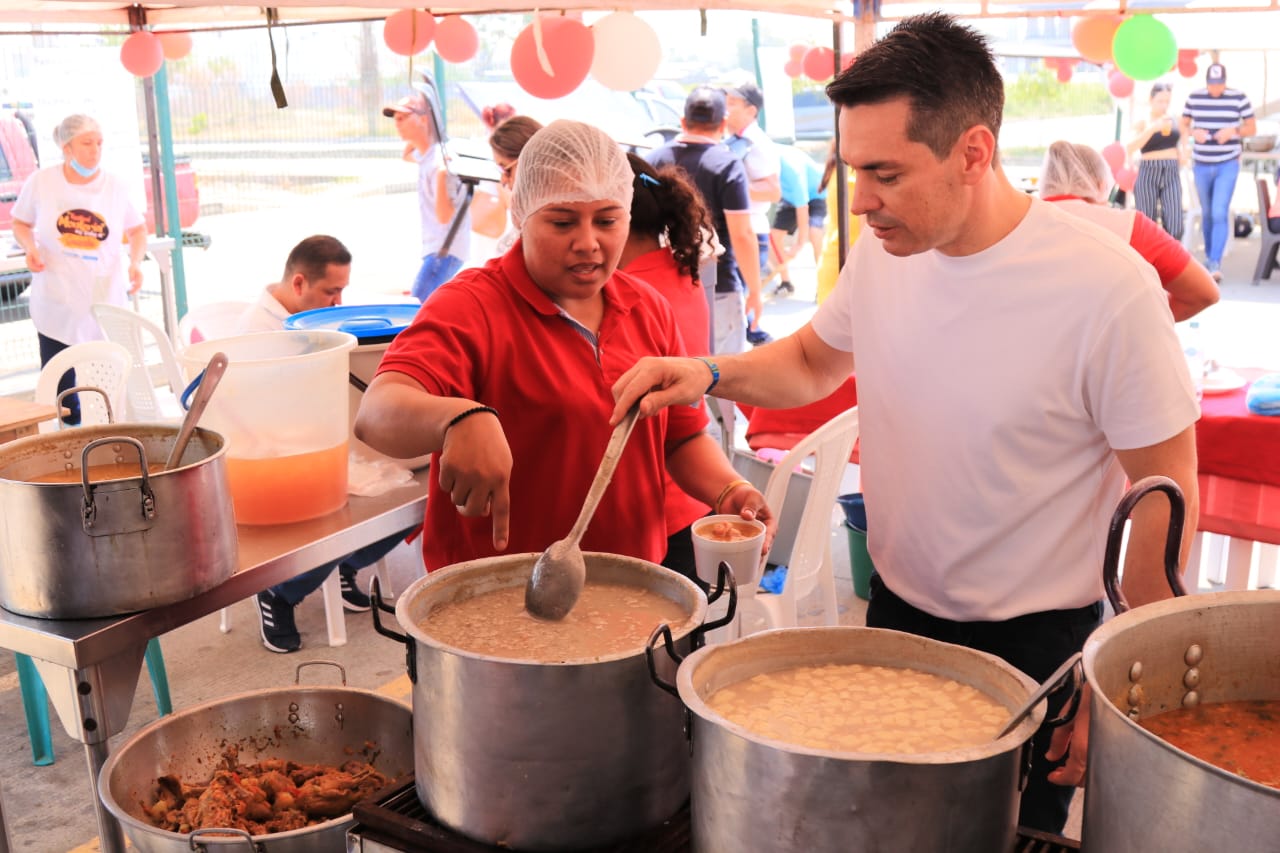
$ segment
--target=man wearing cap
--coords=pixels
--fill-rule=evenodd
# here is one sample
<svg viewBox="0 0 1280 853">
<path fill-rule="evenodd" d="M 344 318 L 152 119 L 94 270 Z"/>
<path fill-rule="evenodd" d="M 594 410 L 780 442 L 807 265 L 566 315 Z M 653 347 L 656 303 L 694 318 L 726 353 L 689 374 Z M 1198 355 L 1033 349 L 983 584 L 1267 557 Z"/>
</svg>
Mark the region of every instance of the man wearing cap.
<svg viewBox="0 0 1280 853">
<path fill-rule="evenodd" d="M 714 317 L 714 352 L 719 353 L 743 352 L 746 348 L 746 305 L 761 305 L 761 282 L 757 243 L 751 220 L 749 187 L 746 169 L 721 141 L 726 128 L 726 98 L 723 91 L 703 86 L 694 89 L 686 99 L 681 133 L 675 140 L 650 152 L 646 159 L 655 166 L 672 164 L 682 168 L 693 180 L 711 214 L 717 238 L 725 250 L 718 260 Z"/>
<path fill-rule="evenodd" d="M 727 127 L 732 135 L 725 141 L 731 150 L 742 159 L 750 182 L 751 214 L 752 225 L 757 241 L 762 285 L 769 258 L 769 207 L 781 198 L 781 161 L 775 145 L 758 123 L 758 116 L 764 105 L 763 93 L 754 82 L 745 81 L 725 86 Z M 772 337 L 758 327 L 763 308 L 762 300 L 748 300 L 747 310 L 750 322 L 746 337 L 753 346 L 771 341 Z"/>
<path fill-rule="evenodd" d="M 1181 138 L 1191 141 L 1194 178 L 1201 205 L 1201 217 L 1206 265 L 1215 281 L 1221 281 L 1221 260 L 1230 230 L 1229 209 L 1239 171 L 1243 137 L 1252 136 L 1256 131 L 1254 112 L 1248 97 L 1239 90 L 1227 88 L 1225 66 L 1216 62 L 1207 67 L 1205 87 L 1194 91 L 1187 98 L 1180 121 Z"/>
<path fill-rule="evenodd" d="M 422 265 L 413 284 L 412 294 L 424 301 L 441 284 L 453 277 L 467 259 L 470 229 L 469 212 L 454 231 L 452 240 L 448 239 L 452 222 L 465 194 L 464 186 L 450 175 L 445 166 L 443 149 L 436 130 L 435 116 L 425 95 L 419 91 L 384 107 L 383 115 L 395 120 L 397 133 L 406 143 L 403 159 L 417 164 L 419 204 L 422 223 Z"/>
</svg>

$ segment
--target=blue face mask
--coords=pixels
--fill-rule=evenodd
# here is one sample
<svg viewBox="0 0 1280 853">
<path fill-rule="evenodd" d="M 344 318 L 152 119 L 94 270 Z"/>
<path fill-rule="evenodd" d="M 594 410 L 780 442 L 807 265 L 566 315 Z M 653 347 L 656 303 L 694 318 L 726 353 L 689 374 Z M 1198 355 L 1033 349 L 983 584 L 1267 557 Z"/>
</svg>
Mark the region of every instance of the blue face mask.
<svg viewBox="0 0 1280 853">
<path fill-rule="evenodd" d="M 87 178 L 91 177 L 98 172 L 99 167 L 88 168 L 83 166 L 73 157 L 66 161 L 74 171 L 81 176 Z"/>
</svg>

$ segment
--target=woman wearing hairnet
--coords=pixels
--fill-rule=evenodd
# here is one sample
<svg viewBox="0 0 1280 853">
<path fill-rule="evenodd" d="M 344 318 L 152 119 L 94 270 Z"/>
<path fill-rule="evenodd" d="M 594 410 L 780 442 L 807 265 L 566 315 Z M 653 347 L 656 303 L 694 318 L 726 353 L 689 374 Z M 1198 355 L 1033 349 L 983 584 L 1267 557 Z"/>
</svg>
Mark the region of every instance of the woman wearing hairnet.
<svg viewBox="0 0 1280 853">
<path fill-rule="evenodd" d="M 505 255 L 463 272 L 441 287 L 388 349 L 359 407 L 356 436 L 380 451 L 401 458 L 432 453 L 423 553 L 427 570 L 503 552 L 539 552 L 570 532 L 611 433 L 612 383 L 641 356 L 685 352 L 670 305 L 649 286 L 616 270 L 628 235 L 634 176 L 625 155 L 605 133 L 588 125 L 562 119 L 537 132 L 520 152 L 510 212 L 522 236 Z M 660 562 L 665 554 L 664 470 L 690 495 L 724 512 L 762 520 L 773 530 L 773 517 L 760 493 L 737 475 L 713 439 L 703 432 L 707 419 L 703 407 L 672 408 L 638 423 L 580 547 Z"/>
<path fill-rule="evenodd" d="M 124 182 L 100 170 L 103 136 L 97 121 L 87 115 L 75 114 L 64 119 L 54 131 L 54 141 L 62 148 L 63 163 L 38 170 L 25 182 L 13 209 L 13 235 L 25 253 L 25 261 L 32 274 L 29 313 L 37 331 L 42 366 L 67 346 L 103 337 L 89 310 L 95 301 L 121 305 L 126 301 L 126 272 L 121 260 L 122 246 L 128 244 L 128 293 L 137 292 L 143 280 L 140 265 L 146 251 L 145 221 L 130 200 Z M 72 396 L 66 402 L 71 413 L 67 423 L 79 423 L 78 403 Z M 59 391 L 74 386 L 74 373 L 69 371 L 59 384 Z"/>
<path fill-rule="evenodd" d="M 1044 200 L 1057 203 L 1075 215 L 1092 220 L 1120 238 L 1154 267 L 1167 294 L 1174 321 L 1186 320 L 1218 301 L 1219 290 L 1207 269 L 1192 258 L 1183 246 L 1142 212 L 1113 208 L 1106 203 L 1112 183 L 1110 170 L 1100 153 L 1087 145 L 1058 141 L 1050 146 L 1043 161 L 1039 183 L 1039 193 Z"/>
</svg>

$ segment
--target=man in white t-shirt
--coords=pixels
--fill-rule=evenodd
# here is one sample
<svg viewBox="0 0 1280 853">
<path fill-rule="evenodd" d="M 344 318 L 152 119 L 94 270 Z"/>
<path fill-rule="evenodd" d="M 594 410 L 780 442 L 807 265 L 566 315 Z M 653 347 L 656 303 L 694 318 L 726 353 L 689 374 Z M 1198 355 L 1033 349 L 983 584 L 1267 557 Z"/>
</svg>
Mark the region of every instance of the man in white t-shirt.
<svg viewBox="0 0 1280 853">
<path fill-rule="evenodd" d="M 314 235 L 303 240 L 292 249 L 287 259 L 281 280 L 265 287 L 255 304 L 243 313 L 236 324 L 237 334 L 280 330 L 288 317 L 299 312 L 341 304 L 342 293 L 349 283 L 352 255 L 338 239 L 325 235 Z"/>
<path fill-rule="evenodd" d="M 777 409 L 807 404 L 828 395 L 857 367 L 862 471 L 871 555 L 876 567 L 866 624 L 916 633 L 994 653 L 1041 682 L 1075 651 L 1101 619 L 1101 568 L 1108 523 L 1128 480 L 1163 474 L 1177 482 L 1186 497 L 1185 556 L 1198 515 L 1194 426 L 1199 412 L 1163 292 L 1150 265 L 1105 229 L 1019 192 L 999 166 L 997 143 L 1003 108 L 1003 81 L 983 37 L 939 12 L 906 19 L 834 80 L 827 93 L 840 110 L 841 157 L 858 174 L 850 209 L 876 237 L 857 241 L 833 293 L 798 333 L 746 353 L 717 359 L 644 359 L 617 382 L 615 421 L 640 397 L 642 415 L 708 394 Z M 1083 777 L 1087 722 L 1083 711 L 1072 728 L 1038 732 L 1018 823 L 1048 832 L 1061 832 L 1072 793 Z M 1134 513 L 1123 576 L 1124 594 L 1134 606 L 1170 596 L 1162 567 L 1169 503 L 1145 500 Z M 1058 694 L 1049 714 L 1066 700 Z"/>
</svg>

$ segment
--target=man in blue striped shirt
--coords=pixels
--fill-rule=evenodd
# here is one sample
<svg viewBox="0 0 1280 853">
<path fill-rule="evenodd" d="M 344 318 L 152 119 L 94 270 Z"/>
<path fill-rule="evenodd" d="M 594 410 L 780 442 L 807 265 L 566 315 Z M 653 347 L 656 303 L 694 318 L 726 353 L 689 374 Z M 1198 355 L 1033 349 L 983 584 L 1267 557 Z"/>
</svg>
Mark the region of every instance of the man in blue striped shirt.
<svg viewBox="0 0 1280 853">
<path fill-rule="evenodd" d="M 1191 93 L 1186 101 L 1180 122 L 1182 139 L 1192 141 L 1194 179 L 1200 200 L 1206 264 L 1215 281 L 1221 281 L 1220 264 L 1230 230 L 1229 209 L 1240 167 L 1241 139 L 1257 132 L 1254 112 L 1248 97 L 1238 90 L 1227 88 L 1225 67 L 1213 62 L 1206 71 L 1206 86 Z"/>
</svg>

